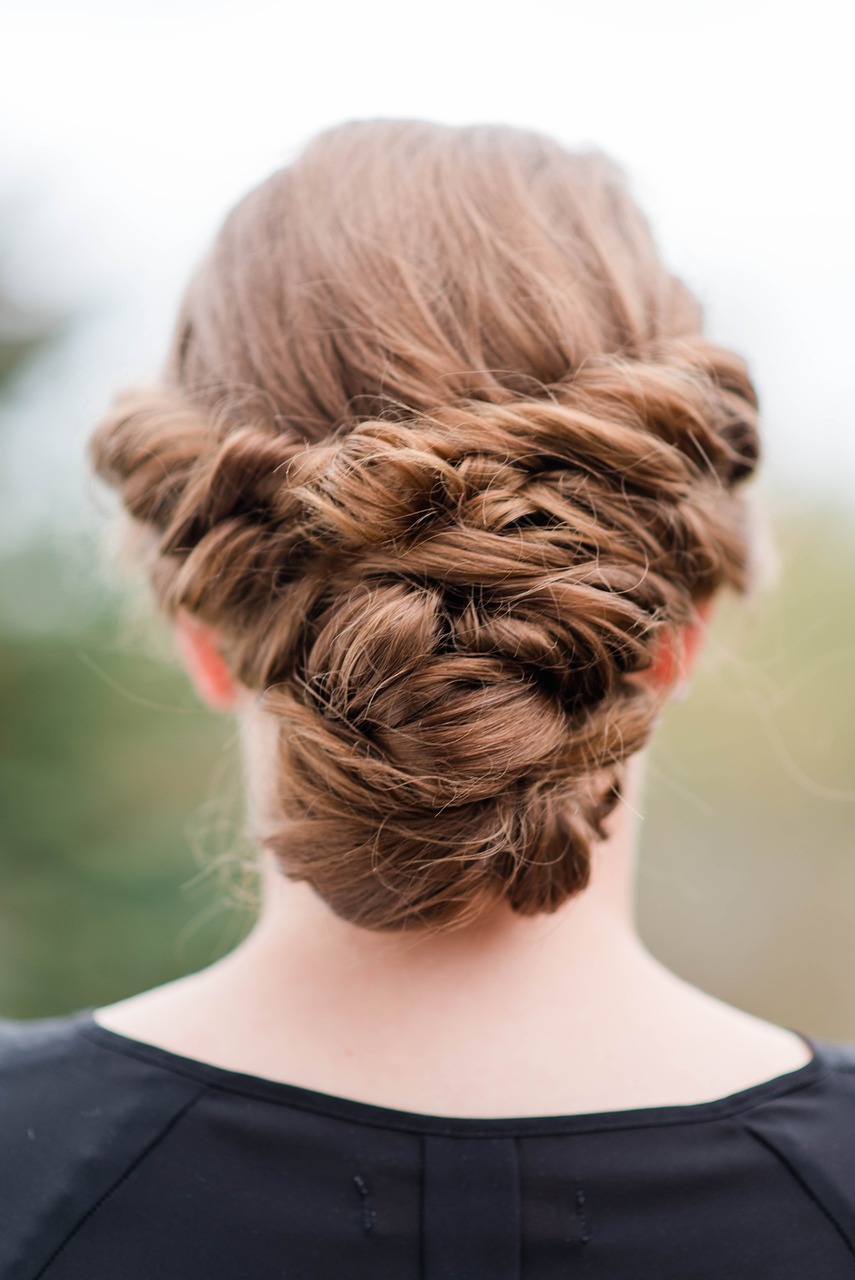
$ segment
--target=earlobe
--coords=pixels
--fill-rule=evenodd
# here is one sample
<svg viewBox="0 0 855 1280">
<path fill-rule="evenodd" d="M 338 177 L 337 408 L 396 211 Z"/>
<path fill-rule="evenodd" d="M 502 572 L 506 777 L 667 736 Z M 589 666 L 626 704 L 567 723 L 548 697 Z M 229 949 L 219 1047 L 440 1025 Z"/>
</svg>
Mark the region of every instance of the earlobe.
<svg viewBox="0 0 855 1280">
<path fill-rule="evenodd" d="M 661 636 L 659 650 L 653 666 L 645 673 L 648 679 L 659 688 L 671 688 L 671 696 L 679 700 L 687 696 L 689 691 L 691 674 L 708 625 L 714 597 L 709 597 L 695 605 L 699 621 L 691 625 L 686 625 L 676 630 L 670 629 Z"/>
<path fill-rule="evenodd" d="M 179 611 L 175 623 L 175 638 L 177 647 L 193 684 L 200 698 L 215 711 L 234 711 L 238 702 L 239 686 L 219 650 L 216 631 L 183 611 Z"/>
<path fill-rule="evenodd" d="M 678 676 L 672 690 L 672 699 L 683 700 L 688 696 L 691 686 L 691 677 L 708 625 L 714 597 L 709 597 L 696 603 L 697 623 L 683 628 L 681 640 L 682 646 L 682 658 L 678 666 Z"/>
</svg>

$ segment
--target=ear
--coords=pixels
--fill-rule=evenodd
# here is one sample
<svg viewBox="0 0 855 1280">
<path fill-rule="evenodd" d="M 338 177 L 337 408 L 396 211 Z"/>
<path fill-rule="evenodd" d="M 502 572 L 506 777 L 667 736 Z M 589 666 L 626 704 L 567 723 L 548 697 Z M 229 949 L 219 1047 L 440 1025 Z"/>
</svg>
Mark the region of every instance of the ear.
<svg viewBox="0 0 855 1280">
<path fill-rule="evenodd" d="M 694 668 L 703 640 L 708 629 L 714 601 L 714 596 L 709 596 L 697 603 L 695 607 L 699 622 L 683 628 L 683 641 L 684 649 L 683 672 L 684 677 L 688 677 Z"/>
<path fill-rule="evenodd" d="M 662 635 L 658 655 L 654 665 L 643 674 L 652 682 L 661 687 L 674 686 L 675 696 L 679 697 L 687 692 L 689 677 L 693 669 L 707 629 L 714 601 L 714 596 L 709 596 L 695 605 L 698 621 L 675 629 L 670 629 Z"/>
<path fill-rule="evenodd" d="M 175 619 L 175 637 L 178 650 L 198 695 L 211 709 L 230 712 L 235 710 L 239 699 L 240 686 L 233 676 L 219 650 L 215 630 L 181 610 Z"/>
</svg>

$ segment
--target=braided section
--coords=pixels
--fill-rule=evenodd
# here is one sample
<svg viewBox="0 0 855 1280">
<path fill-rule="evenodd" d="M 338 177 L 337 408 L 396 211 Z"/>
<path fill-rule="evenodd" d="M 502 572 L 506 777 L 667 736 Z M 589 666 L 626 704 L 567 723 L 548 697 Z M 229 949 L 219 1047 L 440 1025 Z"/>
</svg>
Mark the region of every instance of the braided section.
<svg viewBox="0 0 855 1280">
<path fill-rule="evenodd" d="M 624 762 L 646 744 L 665 696 L 630 678 L 650 666 L 660 629 L 692 620 L 694 603 L 724 585 L 745 591 L 750 576 L 738 489 L 759 462 L 755 396 L 742 361 L 699 338 L 661 341 L 646 361 L 593 356 L 541 397 L 457 401 L 434 411 L 341 422 L 317 444 L 289 434 L 274 419 L 243 422 L 226 404 L 217 414 L 170 388 L 122 396 L 92 439 L 93 464 L 155 540 L 154 582 L 167 613 L 186 609 L 219 628 L 232 669 L 280 721 L 280 825 L 261 834 L 291 877 L 308 880 L 341 916 L 375 929 L 464 919 L 486 898 L 503 896 L 522 914 L 553 909 L 588 882 L 591 840 L 604 838 L 603 821 L 620 797 Z"/>
</svg>

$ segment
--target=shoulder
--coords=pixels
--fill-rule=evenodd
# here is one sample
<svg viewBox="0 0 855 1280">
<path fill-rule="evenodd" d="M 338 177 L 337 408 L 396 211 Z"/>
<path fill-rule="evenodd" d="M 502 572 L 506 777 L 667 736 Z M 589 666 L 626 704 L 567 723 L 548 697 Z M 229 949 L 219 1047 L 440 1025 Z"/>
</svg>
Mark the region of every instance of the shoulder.
<svg viewBox="0 0 855 1280">
<path fill-rule="evenodd" d="M 812 1039 L 815 1050 L 832 1071 L 848 1078 L 848 1083 L 852 1083 L 855 1076 L 855 1040 L 843 1041 L 836 1041 L 819 1039 Z"/>
<path fill-rule="evenodd" d="M 70 1054 L 78 1053 L 84 1043 L 78 1034 L 89 1019 L 88 1011 L 80 1011 L 69 1015 L 22 1020 L 0 1018 L 0 1076 L 12 1075 L 25 1070 L 28 1064 L 45 1064 L 60 1059 L 67 1060 Z"/>
<path fill-rule="evenodd" d="M 836 1102 L 841 1107 L 841 1114 L 848 1114 L 848 1109 L 855 1106 L 855 1041 L 834 1040 L 815 1037 L 806 1037 L 813 1050 L 813 1058 L 807 1066 L 780 1078 L 784 1082 L 793 1085 L 779 1098 L 771 1100 L 778 1105 L 789 1104 L 803 1111 L 808 1099 L 816 1108 Z"/>
<path fill-rule="evenodd" d="M 829 1125 L 837 1125 L 850 1134 L 852 1151 L 855 1160 L 855 1043 L 809 1037 L 814 1056 L 807 1065 L 740 1095 L 746 1105 L 739 1108 L 738 1113 L 746 1125 L 771 1132 L 776 1129 L 805 1135 Z"/>
<path fill-rule="evenodd" d="M 815 1039 L 812 1043 L 815 1057 L 808 1067 L 793 1075 L 791 1087 L 741 1111 L 736 1118 L 745 1132 L 794 1177 L 827 1214 L 855 1253 L 855 1043 Z"/>
<path fill-rule="evenodd" d="M 118 1106 L 125 1112 L 131 1107 L 155 1114 L 166 1101 L 194 1092 L 194 1084 L 128 1056 L 106 1052 L 92 1033 L 93 1023 L 89 1009 L 64 1016 L 26 1020 L 0 1019 L 0 1123 L 5 1141 L 21 1130 L 24 1118 L 49 1123 L 54 1116 L 65 1124 L 80 1116 L 93 1120 Z"/>
<path fill-rule="evenodd" d="M 36 1274 L 86 1213 L 202 1091 L 200 1084 L 122 1055 L 107 1052 L 87 1036 L 90 1014 L 85 1010 L 68 1016 L 22 1021 L 0 1019 L 0 1209 L 0 1275 Z"/>
</svg>

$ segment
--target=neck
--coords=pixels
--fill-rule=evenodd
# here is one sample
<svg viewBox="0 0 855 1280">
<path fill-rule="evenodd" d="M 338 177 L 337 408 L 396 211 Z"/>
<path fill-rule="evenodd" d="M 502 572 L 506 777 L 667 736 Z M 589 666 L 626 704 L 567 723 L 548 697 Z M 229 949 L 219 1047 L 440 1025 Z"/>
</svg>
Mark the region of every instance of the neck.
<svg viewBox="0 0 855 1280">
<path fill-rule="evenodd" d="M 263 904 L 255 927 L 243 943 L 215 968 L 244 985 L 253 1002 L 264 1002 L 273 1017 L 278 1005 L 295 997 L 286 975 L 300 974 L 300 988 L 311 987 L 313 1001 L 341 1003 L 344 1010 L 358 1008 L 360 1018 L 382 1009 L 385 1019 L 425 1018 L 426 1011 L 476 1001 L 481 1013 L 493 1004 L 507 1011 L 509 999 L 530 1002 L 534 991 L 542 1002 L 552 987 L 564 1005 L 569 997 L 602 1009 L 605 991 L 620 1004 L 619 991 L 658 967 L 641 944 L 634 919 L 634 883 L 645 761 L 643 753 L 630 760 L 623 799 L 609 817 L 608 838 L 593 847 L 591 880 L 587 888 L 551 915 L 520 917 L 502 902 L 465 927 L 447 930 L 371 931 L 341 920 L 306 886 L 286 879 L 271 855 L 263 854 Z"/>
<path fill-rule="evenodd" d="M 336 918 L 305 884 L 293 884 L 265 855 L 262 908 L 252 932 L 235 950 L 206 969 L 106 1010 L 106 1026 L 211 1063 L 403 1109 L 489 1115 L 610 1109 L 701 1100 L 723 1095 L 804 1062 L 806 1045 L 791 1034 L 722 1004 L 671 973 L 644 948 L 635 927 L 633 893 L 644 764 L 641 754 L 630 761 L 622 800 L 606 821 L 607 838 L 594 846 L 588 887 L 550 916 L 520 917 L 501 904 L 461 929 L 375 932 Z"/>
</svg>

